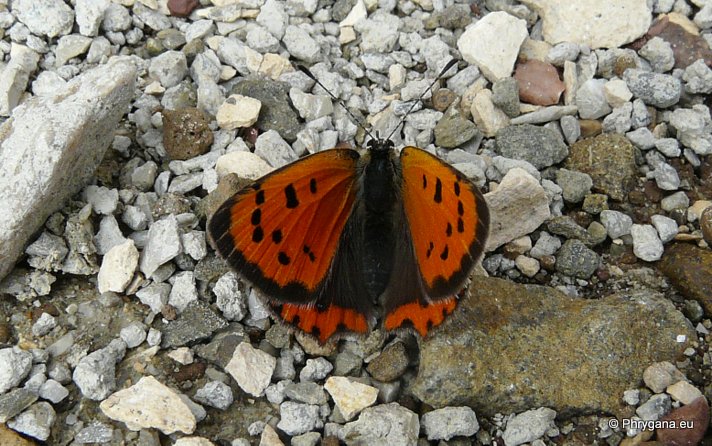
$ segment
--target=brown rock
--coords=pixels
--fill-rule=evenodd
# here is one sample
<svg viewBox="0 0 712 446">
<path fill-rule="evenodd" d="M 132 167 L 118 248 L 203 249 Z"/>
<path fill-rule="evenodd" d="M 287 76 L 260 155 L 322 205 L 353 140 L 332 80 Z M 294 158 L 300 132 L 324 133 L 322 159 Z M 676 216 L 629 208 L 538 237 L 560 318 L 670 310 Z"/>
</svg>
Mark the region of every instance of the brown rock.
<svg viewBox="0 0 712 446">
<path fill-rule="evenodd" d="M 704 240 L 710 245 L 712 246 L 712 206 L 704 210 L 700 218 L 700 225 L 703 235 Z"/>
<path fill-rule="evenodd" d="M 645 196 L 650 202 L 655 203 L 659 203 L 661 200 L 663 195 L 661 190 L 654 181 L 646 181 L 644 184 L 644 192 Z"/>
<path fill-rule="evenodd" d="M 443 113 L 455 100 L 457 96 L 454 92 L 446 88 L 442 88 L 433 94 L 432 99 L 433 108 Z"/>
<path fill-rule="evenodd" d="M 258 137 L 260 133 L 259 129 L 255 127 L 249 127 L 244 129 L 240 132 L 242 137 L 246 142 L 252 146 L 254 146 Z"/>
<path fill-rule="evenodd" d="M 647 199 L 644 192 L 642 192 L 638 190 L 632 190 L 628 195 L 628 199 L 629 203 L 635 206 L 642 206 L 646 204 L 647 203 Z"/>
<path fill-rule="evenodd" d="M 707 315 L 712 314 L 712 251 L 700 248 L 691 244 L 681 243 L 676 243 L 667 249 L 658 265 L 661 271 L 681 293 L 685 298 L 697 300 L 703 307 Z"/>
<path fill-rule="evenodd" d="M 200 6 L 200 2 L 197 0 L 168 0 L 167 6 L 169 10 L 171 15 L 177 17 L 186 17 L 190 15 L 193 10 Z"/>
<path fill-rule="evenodd" d="M 43 313 L 47 313 L 52 316 L 56 317 L 60 316 L 60 312 L 54 304 L 50 303 L 45 303 L 38 307 L 33 307 L 31 316 L 34 324 L 37 320 L 41 317 Z"/>
<path fill-rule="evenodd" d="M 0 343 L 8 343 L 12 341 L 13 335 L 12 326 L 8 323 L 4 321 L 3 321 L 1 322 L 0 323 Z"/>
<path fill-rule="evenodd" d="M 172 160 L 186 160 L 208 152 L 213 141 L 213 134 L 210 128 L 208 127 L 209 121 L 204 112 L 196 108 L 187 107 L 175 110 L 164 109 L 162 113 L 163 115 L 163 141 L 165 149 Z"/>
<path fill-rule="evenodd" d="M 161 312 L 161 313 L 166 320 L 171 321 L 175 320 L 177 317 L 177 311 L 175 307 L 169 304 L 167 304 L 162 307 Z"/>
<path fill-rule="evenodd" d="M 694 446 L 700 443 L 708 427 L 710 416 L 708 403 L 703 396 L 688 405 L 675 409 L 663 417 L 661 421 L 674 421 L 678 427 L 684 422 L 689 427 L 685 428 L 665 428 L 657 429 L 657 440 L 666 446 Z"/>
<path fill-rule="evenodd" d="M 432 406 L 467 405 L 484 417 L 499 413 L 519 412 L 535 407 L 545 406 L 556 410 L 562 418 L 575 414 L 605 412 L 622 417 L 627 410 L 620 397 L 624 390 L 639 386 L 640 371 L 652 362 L 676 359 L 696 337 L 691 325 L 664 295 L 647 289 L 621 293 L 594 300 L 572 298 L 550 287 L 515 284 L 501 279 L 477 277 L 452 317 L 421 343 L 419 373 L 410 390 L 425 403 Z M 676 336 L 685 334 L 689 342 L 677 343 Z"/>
<path fill-rule="evenodd" d="M 179 366 L 178 370 L 172 373 L 173 378 L 178 382 L 193 381 L 199 379 L 203 377 L 207 368 L 206 363 L 200 362 L 192 362 L 194 363 Z"/>
<path fill-rule="evenodd" d="M 367 368 L 368 372 L 377 380 L 384 382 L 390 382 L 399 378 L 407 369 L 409 361 L 405 346 L 402 342 L 396 342 L 389 345 L 374 359 L 370 362 Z"/>
<path fill-rule="evenodd" d="M 602 124 L 599 120 L 581 119 L 579 123 L 581 131 L 581 138 L 588 138 L 596 136 L 602 133 Z"/>
<path fill-rule="evenodd" d="M 577 142 L 571 145 L 568 159 L 565 167 L 571 170 L 575 170 L 589 174 L 592 178 L 594 191 L 605 193 L 615 200 L 623 201 L 636 183 L 638 172 L 635 160 L 635 149 L 628 139 L 623 135 L 617 134 L 603 134 L 593 138 L 588 138 Z"/>
<path fill-rule="evenodd" d="M 323 446 L 339 446 L 340 444 L 338 437 L 332 436 L 327 436 L 322 439 L 321 444 Z"/>
<path fill-rule="evenodd" d="M 534 59 L 518 64 L 514 76 L 519 85 L 519 96 L 522 101 L 537 105 L 554 105 L 558 103 L 562 92 L 565 90 L 565 84 L 560 80 L 559 75 L 555 67 L 549 63 Z"/>
</svg>

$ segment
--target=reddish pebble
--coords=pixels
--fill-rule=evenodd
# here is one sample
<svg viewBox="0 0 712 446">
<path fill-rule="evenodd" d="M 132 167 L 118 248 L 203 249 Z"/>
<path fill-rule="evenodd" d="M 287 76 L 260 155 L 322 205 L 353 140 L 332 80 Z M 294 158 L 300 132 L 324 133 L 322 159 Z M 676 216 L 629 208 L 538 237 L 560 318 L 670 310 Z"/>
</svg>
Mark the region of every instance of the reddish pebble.
<svg viewBox="0 0 712 446">
<path fill-rule="evenodd" d="M 700 397 L 688 405 L 676 409 L 663 417 L 661 421 L 674 421 L 676 426 L 681 426 L 682 422 L 686 423 L 687 428 L 663 428 L 657 429 L 657 440 L 667 446 L 694 446 L 700 443 L 703 438 L 709 423 L 709 407 L 704 397 Z"/>
<path fill-rule="evenodd" d="M 172 373 L 173 377 L 177 382 L 192 381 L 199 379 L 203 377 L 207 368 L 207 364 L 200 362 L 195 362 L 185 365 L 181 365 L 178 370 Z"/>
<path fill-rule="evenodd" d="M 167 6 L 169 10 L 171 15 L 177 17 L 186 17 L 190 15 L 193 10 L 200 6 L 200 2 L 197 0 L 168 0 Z"/>
<path fill-rule="evenodd" d="M 514 76 L 519 85 L 519 95 L 521 100 L 531 104 L 544 106 L 557 104 L 562 93 L 565 89 L 565 85 L 560 79 L 557 69 L 551 64 L 534 59 L 518 64 Z"/>
<path fill-rule="evenodd" d="M 256 142 L 256 140 L 260 133 L 259 134 L 259 129 L 255 127 L 250 127 L 244 130 L 243 131 L 243 137 L 246 141 L 247 142 L 253 146 Z"/>
<path fill-rule="evenodd" d="M 685 68 L 700 58 L 704 59 L 708 66 L 712 64 L 712 50 L 703 37 L 699 35 L 694 35 L 686 31 L 681 25 L 671 22 L 668 17 L 664 16 L 652 25 L 645 37 L 649 39 L 653 37 L 657 36 L 668 42 L 672 46 L 675 62 L 675 68 Z"/>
</svg>

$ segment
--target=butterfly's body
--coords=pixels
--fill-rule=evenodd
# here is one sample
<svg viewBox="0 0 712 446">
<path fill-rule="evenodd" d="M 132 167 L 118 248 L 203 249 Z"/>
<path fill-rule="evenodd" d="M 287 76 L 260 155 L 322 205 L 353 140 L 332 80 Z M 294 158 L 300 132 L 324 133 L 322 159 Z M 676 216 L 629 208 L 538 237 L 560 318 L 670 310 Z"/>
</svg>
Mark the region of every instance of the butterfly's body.
<svg viewBox="0 0 712 446">
<path fill-rule="evenodd" d="M 361 209 L 354 209 L 354 213 L 347 224 L 354 226 L 354 236 L 361 238 L 354 243 L 363 247 L 360 259 L 364 282 L 371 298 L 376 303 L 387 287 L 391 276 L 395 250 L 396 232 L 404 230 L 403 211 L 400 202 L 400 171 L 398 161 L 392 148 L 369 149 L 362 155 L 359 163 L 363 165 L 359 177 L 359 189 Z"/>
<path fill-rule="evenodd" d="M 314 154 L 273 172 L 226 201 L 210 220 L 209 232 L 218 250 L 241 275 L 265 295 L 278 317 L 324 342 L 333 335 L 348 332 L 366 333 L 382 314 L 385 329 L 413 328 L 422 335 L 441 323 L 456 306 L 456 295 L 462 288 L 483 249 L 488 229 L 488 213 L 483 197 L 474 185 L 456 170 L 421 149 L 406 147 L 397 155 L 390 140 L 371 140 L 366 150 L 334 149 Z"/>
</svg>

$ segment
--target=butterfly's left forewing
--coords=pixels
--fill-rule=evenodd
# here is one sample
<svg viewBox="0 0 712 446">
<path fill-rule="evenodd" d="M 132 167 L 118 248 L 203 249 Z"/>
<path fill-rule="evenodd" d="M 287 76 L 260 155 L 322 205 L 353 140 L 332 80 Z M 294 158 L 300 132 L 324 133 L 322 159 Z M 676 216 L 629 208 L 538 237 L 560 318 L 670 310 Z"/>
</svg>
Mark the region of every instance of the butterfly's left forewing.
<svg viewBox="0 0 712 446">
<path fill-rule="evenodd" d="M 461 173 L 428 152 L 414 147 L 405 147 L 401 154 L 403 185 L 403 202 L 417 261 L 428 295 L 433 299 L 456 293 L 461 289 L 484 249 L 489 227 L 489 213 L 483 196 L 476 186 Z"/>
<path fill-rule="evenodd" d="M 218 209 L 209 222 L 209 233 L 222 257 L 236 270 L 270 299 L 271 304 L 281 318 L 308 332 L 328 331 L 340 324 L 365 332 L 365 320 L 352 313 L 351 309 L 337 307 L 330 301 L 320 301 L 334 261 L 346 223 L 353 209 L 356 196 L 356 167 L 359 152 L 347 149 L 335 149 L 314 154 L 282 168 L 260 179 L 229 199 Z"/>
<path fill-rule="evenodd" d="M 414 147 L 407 147 L 402 150 L 400 158 L 402 174 L 402 201 L 408 233 L 404 235 L 410 245 L 402 248 L 406 253 L 396 266 L 403 276 L 414 275 L 420 286 L 411 290 L 406 283 L 396 282 L 386 303 L 385 327 L 389 330 L 409 325 L 424 335 L 434 326 L 439 325 L 456 306 L 456 295 L 463 287 L 476 262 L 482 254 L 489 227 L 489 214 L 484 198 L 477 188 L 461 173 L 429 153 Z"/>
</svg>

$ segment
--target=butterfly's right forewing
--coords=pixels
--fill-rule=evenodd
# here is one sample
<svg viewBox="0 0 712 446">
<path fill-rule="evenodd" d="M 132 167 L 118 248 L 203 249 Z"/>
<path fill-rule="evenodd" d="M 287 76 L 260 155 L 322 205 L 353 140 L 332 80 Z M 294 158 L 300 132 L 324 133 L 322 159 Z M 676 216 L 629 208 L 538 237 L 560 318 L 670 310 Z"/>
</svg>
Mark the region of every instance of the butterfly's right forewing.
<svg viewBox="0 0 712 446">
<path fill-rule="evenodd" d="M 359 153 L 346 149 L 337 149 L 322 152 L 309 156 L 267 175 L 228 199 L 211 218 L 208 229 L 221 256 L 245 278 L 269 297 L 296 303 L 307 303 L 315 300 L 317 291 L 326 278 L 337 249 L 339 239 L 354 205 L 356 182 L 355 168 Z"/>
<path fill-rule="evenodd" d="M 245 279 L 262 292 L 269 300 L 269 305 L 282 320 L 316 337 L 323 343 L 336 332 L 349 331 L 364 333 L 368 330 L 367 317 L 372 307 L 359 290 L 360 270 L 352 260 L 354 251 L 353 238 L 346 235 L 356 199 L 358 152 L 348 149 L 334 149 L 311 155 L 282 168 L 262 178 L 230 198 L 218 209 L 209 222 L 208 231 L 222 257 Z"/>
</svg>

